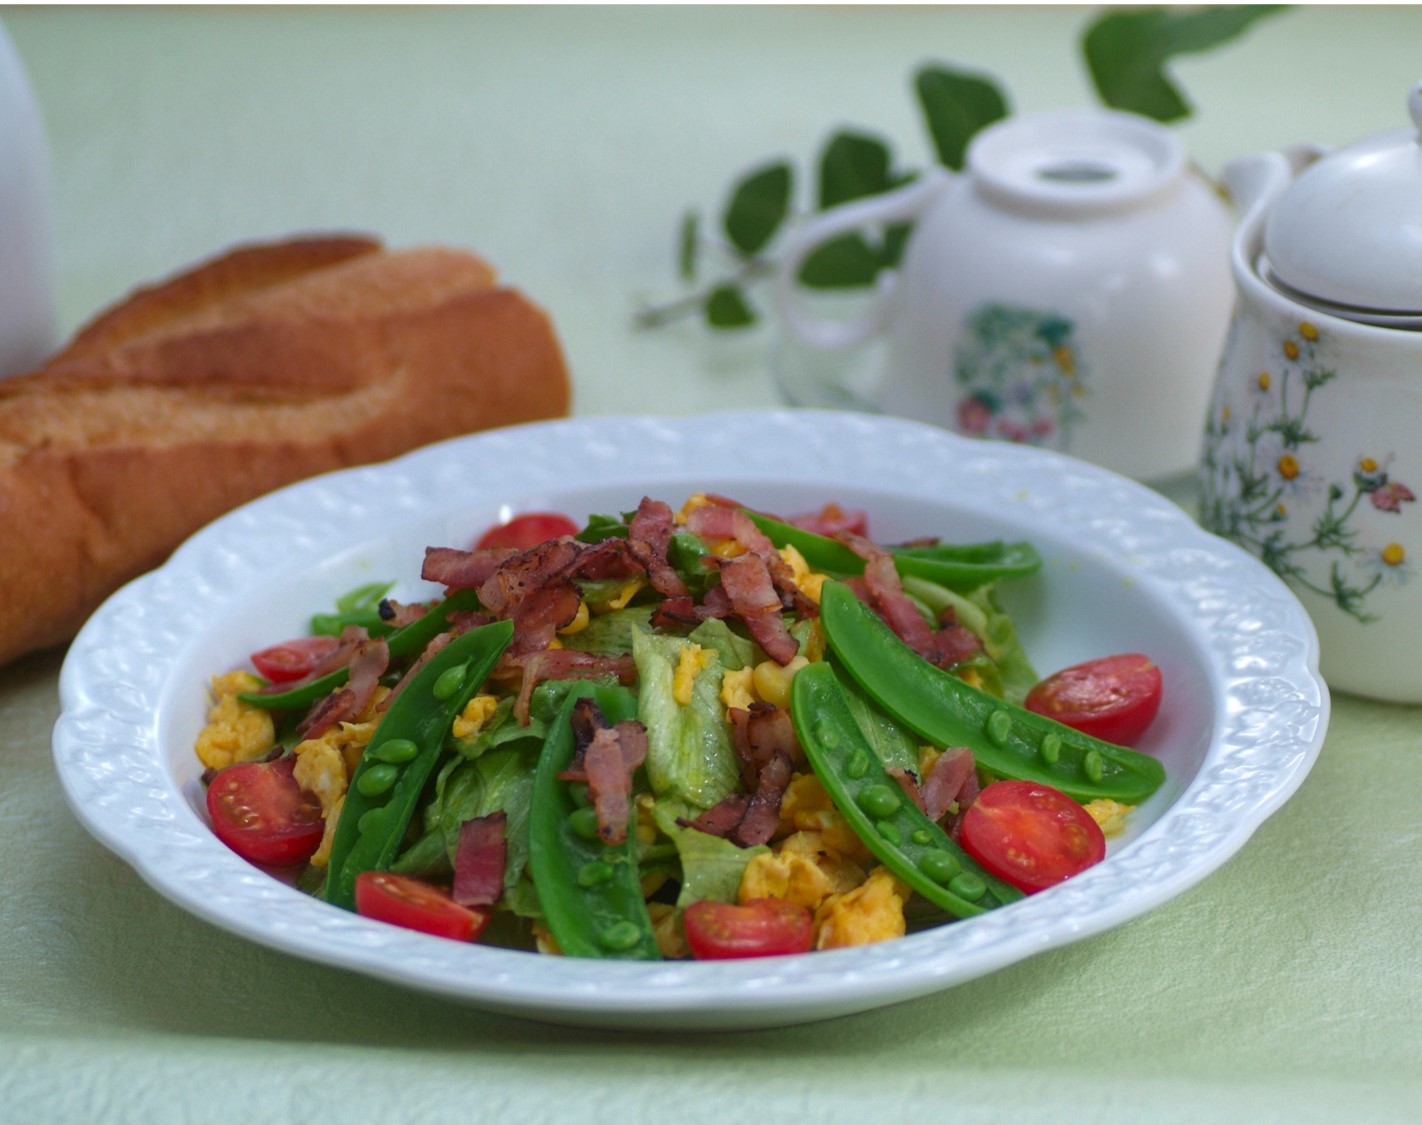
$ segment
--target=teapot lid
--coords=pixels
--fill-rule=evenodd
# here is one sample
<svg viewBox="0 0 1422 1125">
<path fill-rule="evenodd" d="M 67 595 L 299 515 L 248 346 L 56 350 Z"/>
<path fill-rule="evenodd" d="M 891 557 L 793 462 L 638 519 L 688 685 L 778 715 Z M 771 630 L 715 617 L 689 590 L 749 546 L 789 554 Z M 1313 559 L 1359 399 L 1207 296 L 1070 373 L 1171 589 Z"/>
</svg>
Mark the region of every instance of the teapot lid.
<svg viewBox="0 0 1422 1125">
<path fill-rule="evenodd" d="M 1407 104 L 1415 127 L 1374 136 L 1333 152 L 1304 169 L 1270 211 L 1263 231 L 1263 266 L 1267 279 L 1278 288 L 1349 319 L 1375 319 L 1368 314 L 1411 316 L 1422 314 L 1422 82 L 1411 89 Z"/>
</svg>

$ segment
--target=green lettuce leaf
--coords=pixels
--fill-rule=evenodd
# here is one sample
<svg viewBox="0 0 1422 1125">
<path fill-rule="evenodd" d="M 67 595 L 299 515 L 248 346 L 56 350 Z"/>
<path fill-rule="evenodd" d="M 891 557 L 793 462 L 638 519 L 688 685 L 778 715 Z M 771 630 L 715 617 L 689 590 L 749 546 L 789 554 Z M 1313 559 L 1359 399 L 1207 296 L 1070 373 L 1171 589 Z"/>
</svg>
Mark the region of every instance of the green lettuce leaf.
<svg viewBox="0 0 1422 1125">
<path fill-rule="evenodd" d="M 648 747 L 646 770 L 654 795 L 682 800 L 699 809 L 707 809 L 735 790 L 739 777 L 739 766 L 719 696 L 723 672 L 719 654 L 709 648 L 710 662 L 695 678 L 690 704 L 682 707 L 673 696 L 673 679 L 682 654 L 694 642 L 634 628 L 632 650 L 639 677 L 638 717 L 647 727 Z"/>
</svg>

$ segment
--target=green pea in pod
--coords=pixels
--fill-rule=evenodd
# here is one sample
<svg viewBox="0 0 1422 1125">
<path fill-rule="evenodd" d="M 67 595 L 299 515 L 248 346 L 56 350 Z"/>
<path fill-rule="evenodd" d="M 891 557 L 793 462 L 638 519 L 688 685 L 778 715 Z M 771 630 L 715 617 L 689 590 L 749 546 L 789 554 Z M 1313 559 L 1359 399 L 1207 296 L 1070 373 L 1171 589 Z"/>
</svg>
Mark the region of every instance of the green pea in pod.
<svg viewBox="0 0 1422 1125">
<path fill-rule="evenodd" d="M 814 771 L 841 814 L 880 863 L 919 894 L 956 918 L 966 918 L 1023 898 L 1022 892 L 988 874 L 912 801 L 884 767 L 854 719 L 846 693 L 830 663 L 821 660 L 798 671 L 791 686 L 791 712 L 798 739 Z"/>
<path fill-rule="evenodd" d="M 826 581 L 821 594 L 821 619 L 831 652 L 865 693 L 889 714 L 937 747 L 968 747 L 980 768 L 995 776 L 1035 781 L 1052 787 L 1083 803 L 1102 797 L 1133 805 L 1148 799 L 1165 782 L 1165 769 L 1158 760 L 1128 748 L 1100 740 L 989 694 L 928 663 L 908 647 L 843 583 Z"/>
<path fill-rule="evenodd" d="M 414 674 L 382 717 L 351 779 L 333 839 L 326 883 L 326 900 L 347 909 L 354 909 L 356 876 L 364 871 L 387 869 L 399 847 L 454 719 L 481 686 L 513 635 L 512 621 L 501 621 L 465 632 L 451 641 Z"/>
</svg>

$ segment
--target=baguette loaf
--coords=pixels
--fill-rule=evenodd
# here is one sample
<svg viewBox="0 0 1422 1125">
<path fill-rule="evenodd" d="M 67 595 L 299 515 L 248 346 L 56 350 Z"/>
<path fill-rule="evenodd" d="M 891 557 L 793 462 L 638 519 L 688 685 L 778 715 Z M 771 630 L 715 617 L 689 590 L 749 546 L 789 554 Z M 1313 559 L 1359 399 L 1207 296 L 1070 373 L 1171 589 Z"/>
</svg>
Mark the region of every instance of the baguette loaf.
<svg viewBox="0 0 1422 1125">
<path fill-rule="evenodd" d="M 468 253 L 437 247 L 390 252 L 370 238 L 332 236 L 244 247 L 131 296 L 81 329 L 69 345 L 36 372 L 0 382 L 0 520 L 11 540 L 0 556 L 0 662 L 68 641 L 101 601 L 128 580 L 157 565 L 187 536 L 217 516 L 278 486 L 332 469 L 384 460 L 433 441 L 477 430 L 567 414 L 571 390 L 561 350 L 548 316 L 514 289 L 499 287 L 489 264 Z"/>
</svg>

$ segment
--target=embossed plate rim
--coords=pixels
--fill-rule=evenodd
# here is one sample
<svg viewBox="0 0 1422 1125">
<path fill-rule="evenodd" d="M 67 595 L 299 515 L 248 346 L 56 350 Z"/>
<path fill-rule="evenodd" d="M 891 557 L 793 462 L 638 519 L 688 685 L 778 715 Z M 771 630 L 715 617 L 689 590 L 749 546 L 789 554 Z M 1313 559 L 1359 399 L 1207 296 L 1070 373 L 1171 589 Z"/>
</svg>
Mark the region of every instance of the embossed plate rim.
<svg viewBox="0 0 1422 1125">
<path fill-rule="evenodd" d="M 691 1030 L 775 1026 L 845 1014 L 931 993 L 1122 923 L 1194 885 L 1230 857 L 1304 779 L 1322 744 L 1330 709 L 1312 626 L 1293 594 L 1252 556 L 1198 528 L 1180 508 L 1135 482 L 1063 455 L 1020 446 L 974 442 L 913 421 L 844 412 L 784 408 L 682 417 L 579 418 L 492 431 L 431 446 L 384 465 L 341 471 L 282 489 L 228 514 L 190 539 L 164 566 L 118 591 L 86 624 L 65 659 L 53 758 L 68 801 L 85 827 L 161 893 L 199 917 L 269 947 L 497 1011 L 571 1024 Z M 930 504 L 982 522 L 1083 543 L 1048 580 L 1124 590 L 1125 615 L 1168 624 L 1211 704 L 1212 718 L 1190 737 L 1199 743 L 1197 770 L 1147 815 L 1148 827 L 1083 876 L 1005 910 L 869 947 L 747 962 L 630 964 L 550 958 L 426 938 L 333 909 L 245 864 L 212 837 L 175 765 L 186 761 L 173 733 L 202 690 L 191 661 L 235 615 L 266 607 L 264 596 L 311 576 L 320 590 L 324 565 L 338 570 L 371 539 L 371 520 L 428 527 L 445 519 L 452 537 L 468 513 L 505 501 L 531 507 L 555 503 L 572 473 L 578 489 L 627 489 L 658 496 L 658 482 L 719 480 L 723 487 L 772 487 L 833 497 L 836 487 L 881 493 L 901 505 Z"/>
</svg>

